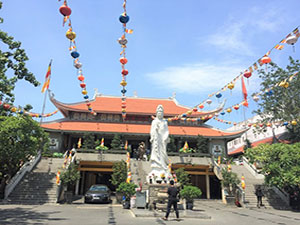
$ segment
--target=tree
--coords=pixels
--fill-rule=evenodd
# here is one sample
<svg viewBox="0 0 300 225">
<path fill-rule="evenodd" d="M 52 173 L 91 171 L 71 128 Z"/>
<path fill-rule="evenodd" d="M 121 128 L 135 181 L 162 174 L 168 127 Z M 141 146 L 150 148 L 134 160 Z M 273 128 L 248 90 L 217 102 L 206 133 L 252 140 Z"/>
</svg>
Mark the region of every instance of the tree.
<svg viewBox="0 0 300 225">
<path fill-rule="evenodd" d="M 126 182 L 127 176 L 127 169 L 126 162 L 123 160 L 115 163 L 114 162 L 113 169 L 112 167 L 113 171 L 111 178 L 112 177 L 110 181 L 113 182 L 111 183 L 117 187 L 123 182 Z"/>
<path fill-rule="evenodd" d="M 24 163 L 31 159 L 31 157 L 37 155 L 38 151 L 47 148 L 48 136 L 36 121 L 32 120 L 29 116 L 19 115 L 21 116 L 0 116 L 0 177 L 2 185 L 16 173 Z"/>
<path fill-rule="evenodd" d="M 244 151 L 249 148 L 252 148 L 252 145 L 250 141 L 248 140 L 250 139 L 246 139 L 245 142 L 244 148 L 243 146 Z"/>
<path fill-rule="evenodd" d="M 266 144 L 262 144 L 246 151 L 246 155 L 251 163 L 257 162 L 261 162 L 263 166 L 262 171 L 265 175 L 265 181 L 267 184 L 276 186 L 283 189 L 288 192 L 291 193 L 296 190 L 299 190 L 300 184 L 300 142 L 295 144 L 271 144 L 273 145 Z"/>
<path fill-rule="evenodd" d="M 259 108 L 255 112 L 261 116 L 262 118 L 261 122 L 263 123 L 272 122 L 276 124 L 277 121 L 282 123 L 286 121 L 298 120 L 300 116 L 300 78 L 299 74 L 291 80 L 287 79 L 296 72 L 300 72 L 300 65 L 299 60 L 295 60 L 291 57 L 289 57 L 289 65 L 287 65 L 286 69 L 281 68 L 274 63 L 270 63 L 270 67 L 268 71 L 263 70 L 259 70 L 259 76 L 262 80 L 261 87 L 262 95 L 260 95 L 261 100 L 259 104 Z M 291 135 L 290 137 L 292 142 L 300 141 L 300 125 L 299 121 L 297 125 L 288 125 L 287 128 Z M 269 87 L 274 87 L 270 92 Z M 264 129 L 264 127 L 259 129 Z"/>
<path fill-rule="evenodd" d="M 114 149 L 121 149 L 122 142 L 121 137 L 119 134 L 115 134 L 111 143 L 111 148 Z"/>
<path fill-rule="evenodd" d="M 185 168 L 180 168 L 176 170 L 175 171 L 175 172 L 177 179 L 181 186 L 182 187 L 187 186 L 185 185 L 190 185 L 191 183 L 190 184 L 190 179 L 189 174 L 183 169 Z"/>
<path fill-rule="evenodd" d="M 170 136 L 170 141 L 167 145 L 167 152 L 177 152 L 177 147 L 175 143 L 175 138 L 172 136 Z"/>
<path fill-rule="evenodd" d="M 241 182 L 237 174 L 231 171 L 229 171 L 225 168 L 223 168 L 221 172 L 223 178 L 222 183 L 225 188 L 227 188 L 227 190 L 230 195 L 234 194 L 235 191 L 237 186 Z"/>
<path fill-rule="evenodd" d="M 71 191 L 74 186 L 76 183 L 80 178 L 80 171 L 79 173 L 78 168 L 75 164 L 71 163 L 68 168 L 61 173 L 60 178 L 63 185 L 66 186 L 68 191 Z"/>
<path fill-rule="evenodd" d="M 94 134 L 89 133 L 85 133 L 83 137 L 83 141 L 82 148 L 85 149 L 95 149 L 96 145 L 95 144 L 95 138 Z"/>
<path fill-rule="evenodd" d="M 197 138 L 197 145 L 196 143 L 197 148 L 196 152 L 203 153 L 208 153 L 209 151 L 209 140 L 200 135 L 198 135 Z"/>
<path fill-rule="evenodd" d="M 13 37 L 4 32 L 5 31 L 0 30 L 0 40 L 1 44 L 0 57 L 0 101 L 4 101 L 7 103 L 13 103 L 15 98 L 13 92 L 17 81 L 23 79 L 34 85 L 35 87 L 39 85 L 39 83 L 36 79 L 34 75 L 26 69 L 26 63 L 25 63 L 28 59 L 24 49 L 21 48 L 21 42 L 15 41 Z M 7 113 L 1 106 L 0 111 L 0 115 L 6 115 Z M 12 70 L 13 75 L 9 77 L 8 75 Z M 3 19 L 0 17 L 0 23 L 3 23 Z M 2 3 L 0 0 L 0 10 L 2 7 Z"/>
</svg>

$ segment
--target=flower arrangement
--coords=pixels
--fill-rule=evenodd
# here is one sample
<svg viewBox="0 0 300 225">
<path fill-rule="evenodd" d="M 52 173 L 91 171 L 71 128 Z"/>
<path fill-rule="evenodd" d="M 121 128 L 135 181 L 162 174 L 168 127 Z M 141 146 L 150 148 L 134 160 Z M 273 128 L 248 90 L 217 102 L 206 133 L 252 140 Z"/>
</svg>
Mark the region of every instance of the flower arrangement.
<svg viewBox="0 0 300 225">
<path fill-rule="evenodd" d="M 164 180 L 165 178 L 165 174 L 163 173 L 159 175 L 161 176 L 160 177 Z"/>
</svg>

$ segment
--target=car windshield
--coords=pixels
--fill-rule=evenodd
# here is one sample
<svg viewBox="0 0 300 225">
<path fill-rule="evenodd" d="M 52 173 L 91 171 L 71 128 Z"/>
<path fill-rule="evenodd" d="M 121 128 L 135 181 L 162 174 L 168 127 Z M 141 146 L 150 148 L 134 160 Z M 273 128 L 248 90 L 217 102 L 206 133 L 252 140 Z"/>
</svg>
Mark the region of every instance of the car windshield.
<svg viewBox="0 0 300 225">
<path fill-rule="evenodd" d="M 92 186 L 90 189 L 90 191 L 107 191 L 107 187 L 105 186 Z"/>
</svg>

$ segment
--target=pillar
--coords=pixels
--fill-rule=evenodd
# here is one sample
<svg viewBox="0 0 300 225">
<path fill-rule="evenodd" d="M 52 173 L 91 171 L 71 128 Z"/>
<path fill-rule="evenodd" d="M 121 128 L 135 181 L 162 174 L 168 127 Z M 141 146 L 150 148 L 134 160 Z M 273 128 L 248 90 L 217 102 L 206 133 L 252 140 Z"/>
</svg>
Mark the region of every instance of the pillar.
<svg viewBox="0 0 300 225">
<path fill-rule="evenodd" d="M 209 199 L 210 199 L 210 184 L 209 175 L 208 174 L 204 175 L 206 176 L 206 198 Z M 207 173 L 208 173 L 207 169 L 206 172 Z"/>
<path fill-rule="evenodd" d="M 77 180 L 76 183 L 75 191 L 75 195 L 79 195 L 79 180 Z"/>
<path fill-rule="evenodd" d="M 84 194 L 84 189 L 85 177 L 85 173 L 87 172 L 83 171 L 82 172 L 81 182 L 80 193 L 83 194 Z"/>
</svg>

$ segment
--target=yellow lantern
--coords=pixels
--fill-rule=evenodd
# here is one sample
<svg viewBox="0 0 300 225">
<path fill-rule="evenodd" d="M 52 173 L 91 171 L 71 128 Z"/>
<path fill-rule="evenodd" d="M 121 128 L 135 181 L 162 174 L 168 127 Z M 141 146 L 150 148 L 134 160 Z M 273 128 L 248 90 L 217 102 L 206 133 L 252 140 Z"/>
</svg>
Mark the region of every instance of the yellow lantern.
<svg viewBox="0 0 300 225">
<path fill-rule="evenodd" d="M 286 88 L 290 87 L 289 86 L 289 83 L 287 81 L 284 81 L 280 82 L 279 86 Z"/>
<path fill-rule="evenodd" d="M 226 111 L 229 113 L 233 112 L 232 111 L 231 107 L 230 109 L 229 107 Z"/>
<path fill-rule="evenodd" d="M 123 79 L 120 83 L 120 85 L 124 87 L 125 86 L 127 85 L 127 82 L 124 80 Z"/>
<path fill-rule="evenodd" d="M 231 90 L 233 89 L 235 85 L 233 83 L 229 83 L 227 87 Z"/>
<path fill-rule="evenodd" d="M 76 37 L 76 33 L 74 32 L 70 29 L 66 32 L 66 37 L 70 40 L 74 40 Z"/>
<path fill-rule="evenodd" d="M 16 112 L 17 110 L 17 108 L 16 107 L 12 107 L 11 110 L 11 112 Z"/>
<path fill-rule="evenodd" d="M 291 123 L 293 126 L 297 125 L 297 121 L 293 120 L 292 122 L 291 120 Z"/>
<path fill-rule="evenodd" d="M 82 90 L 82 94 L 85 95 L 88 93 L 87 90 L 83 89 L 85 90 Z"/>
<path fill-rule="evenodd" d="M 192 111 L 188 111 L 187 114 L 190 115 L 192 114 Z"/>
</svg>

